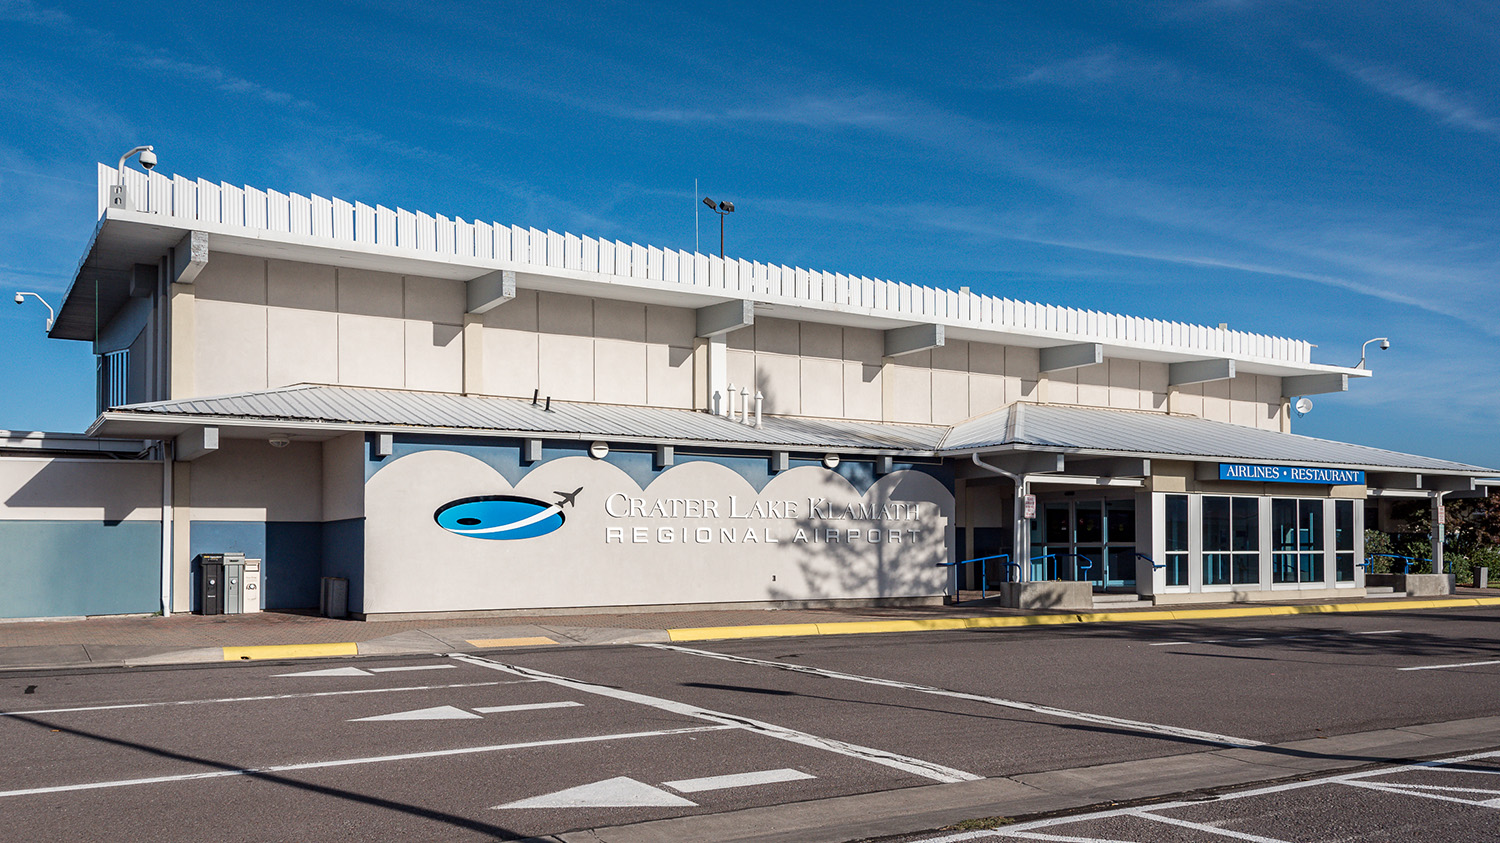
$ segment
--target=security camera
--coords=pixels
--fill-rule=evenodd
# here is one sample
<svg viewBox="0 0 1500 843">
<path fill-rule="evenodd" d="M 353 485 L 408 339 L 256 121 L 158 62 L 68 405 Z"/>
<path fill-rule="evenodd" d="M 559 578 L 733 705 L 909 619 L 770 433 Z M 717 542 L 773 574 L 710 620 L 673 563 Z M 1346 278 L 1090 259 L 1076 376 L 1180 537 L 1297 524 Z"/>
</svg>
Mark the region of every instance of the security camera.
<svg viewBox="0 0 1500 843">
<path fill-rule="evenodd" d="M 148 147 L 140 153 L 139 160 L 141 165 L 148 171 L 154 168 L 157 163 L 157 159 L 152 148 Z"/>
<path fill-rule="evenodd" d="M 20 304 L 24 303 L 24 298 L 21 293 L 17 293 L 14 298 L 15 304 Z"/>
<path fill-rule="evenodd" d="M 1391 347 L 1391 343 L 1387 340 L 1382 340 L 1379 345 L 1380 350 L 1387 350 Z"/>
</svg>

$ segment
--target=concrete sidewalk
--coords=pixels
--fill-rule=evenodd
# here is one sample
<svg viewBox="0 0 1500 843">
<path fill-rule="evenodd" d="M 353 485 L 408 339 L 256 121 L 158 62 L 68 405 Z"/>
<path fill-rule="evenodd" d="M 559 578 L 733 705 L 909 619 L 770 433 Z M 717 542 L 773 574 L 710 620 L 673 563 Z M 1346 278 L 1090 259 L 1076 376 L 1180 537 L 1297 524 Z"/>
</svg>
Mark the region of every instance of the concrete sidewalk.
<svg viewBox="0 0 1500 843">
<path fill-rule="evenodd" d="M 1069 624 L 1182 621 L 1317 614 L 1500 606 L 1495 590 L 1461 589 L 1452 598 L 1400 598 L 1306 601 L 1165 608 L 1108 606 L 1095 611 L 1040 612 L 1002 609 L 992 602 L 973 601 L 954 606 L 886 608 L 849 608 L 669 611 L 604 614 L 521 614 L 476 618 L 365 622 L 324 618 L 307 613 L 272 612 L 244 615 L 148 617 L 135 616 L 0 623 L 0 670 L 153 665 L 288 658 L 457 652 L 528 646 L 581 645 L 995 628 Z"/>
</svg>

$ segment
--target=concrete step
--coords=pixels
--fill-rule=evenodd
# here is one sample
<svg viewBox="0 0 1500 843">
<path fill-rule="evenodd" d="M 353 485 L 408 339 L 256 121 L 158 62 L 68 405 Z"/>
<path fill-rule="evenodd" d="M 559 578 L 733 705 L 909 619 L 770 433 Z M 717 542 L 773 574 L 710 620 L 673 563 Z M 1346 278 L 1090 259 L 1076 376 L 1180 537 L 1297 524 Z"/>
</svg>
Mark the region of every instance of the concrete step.
<svg viewBox="0 0 1500 843">
<path fill-rule="evenodd" d="M 1125 604 L 1133 605 L 1151 598 L 1131 593 L 1097 593 L 1092 596 L 1094 606 L 1104 605 Z"/>
<path fill-rule="evenodd" d="M 1367 596 L 1385 595 L 1394 594 L 1394 588 L 1389 586 L 1375 586 L 1373 587 L 1367 587 L 1366 592 Z"/>
</svg>

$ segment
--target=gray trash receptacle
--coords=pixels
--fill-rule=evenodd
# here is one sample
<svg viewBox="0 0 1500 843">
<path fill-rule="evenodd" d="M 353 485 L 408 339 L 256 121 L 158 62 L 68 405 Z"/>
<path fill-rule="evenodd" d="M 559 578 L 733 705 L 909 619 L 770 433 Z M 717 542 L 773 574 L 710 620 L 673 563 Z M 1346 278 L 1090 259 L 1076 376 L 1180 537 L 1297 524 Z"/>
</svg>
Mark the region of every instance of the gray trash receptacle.
<svg viewBox="0 0 1500 843">
<path fill-rule="evenodd" d="M 321 579 L 320 598 L 320 614 L 325 617 L 336 618 L 346 618 L 348 614 L 348 579 L 338 577 L 325 577 Z"/>
</svg>

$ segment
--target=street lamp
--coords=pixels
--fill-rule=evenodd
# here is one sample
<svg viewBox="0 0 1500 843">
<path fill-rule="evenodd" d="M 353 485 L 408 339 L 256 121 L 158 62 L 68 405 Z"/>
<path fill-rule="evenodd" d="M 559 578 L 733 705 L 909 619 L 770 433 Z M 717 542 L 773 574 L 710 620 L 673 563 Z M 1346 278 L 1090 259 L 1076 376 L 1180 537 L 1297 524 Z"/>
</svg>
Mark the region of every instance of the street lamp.
<svg viewBox="0 0 1500 843">
<path fill-rule="evenodd" d="M 136 146 L 120 157 L 118 168 L 118 183 L 112 187 L 109 207 L 122 210 L 134 210 L 124 183 L 125 171 L 125 162 L 131 157 L 138 154 L 140 163 L 148 172 L 158 164 L 153 145 Z"/>
<path fill-rule="evenodd" d="M 1366 369 L 1366 357 L 1367 347 L 1372 343 L 1378 342 L 1380 350 L 1387 350 L 1392 346 L 1388 338 L 1375 338 L 1366 341 L 1362 346 L 1361 353 L 1361 359 L 1354 368 L 1359 369 Z"/>
<path fill-rule="evenodd" d="M 721 224 L 721 242 L 720 257 L 724 258 L 724 217 L 735 210 L 733 203 L 725 201 L 716 203 L 710 197 L 704 197 L 703 202 L 708 207 L 714 212 L 719 215 Z"/>
<path fill-rule="evenodd" d="M 47 309 L 49 313 L 46 323 L 46 330 L 50 332 L 54 323 L 55 313 L 51 305 L 46 302 L 40 295 L 34 292 L 17 292 L 14 297 L 15 304 L 22 304 L 25 298 L 29 296 L 35 298 L 43 304 Z"/>
</svg>

